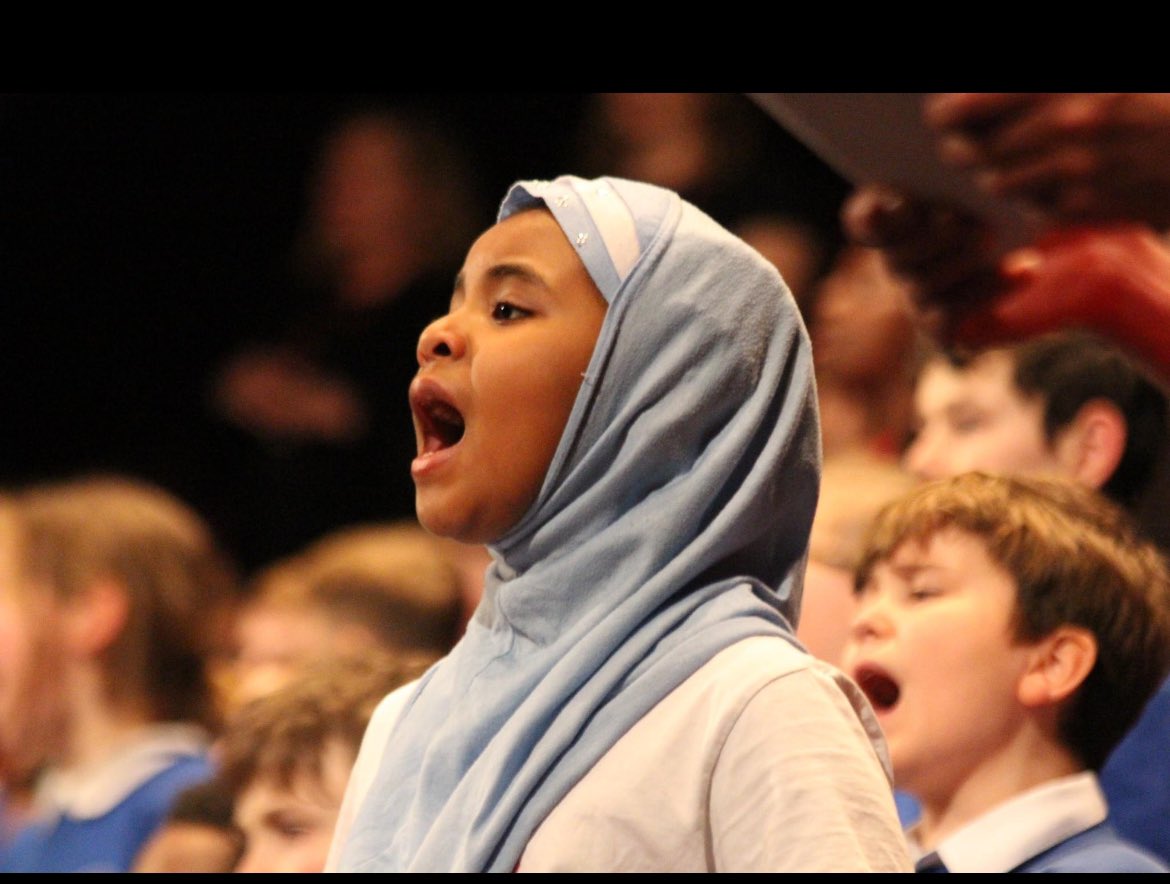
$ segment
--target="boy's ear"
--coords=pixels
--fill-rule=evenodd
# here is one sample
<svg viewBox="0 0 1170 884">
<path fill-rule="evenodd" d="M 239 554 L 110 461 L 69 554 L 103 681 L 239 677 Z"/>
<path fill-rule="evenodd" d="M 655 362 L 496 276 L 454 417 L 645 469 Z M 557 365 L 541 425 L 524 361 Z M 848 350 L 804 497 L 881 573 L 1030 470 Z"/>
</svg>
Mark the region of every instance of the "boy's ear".
<svg viewBox="0 0 1170 884">
<path fill-rule="evenodd" d="M 98 655 L 113 643 L 126 627 L 130 611 L 130 603 L 127 591 L 115 580 L 102 578 L 93 581 L 66 603 L 62 628 L 67 648 L 76 656 L 86 658 Z"/>
<path fill-rule="evenodd" d="M 1034 644 L 1027 668 L 1017 687 L 1017 696 L 1022 705 L 1033 708 L 1055 705 L 1065 700 L 1077 690 L 1090 673 L 1097 659 L 1097 640 L 1090 630 L 1065 624 Z"/>
<path fill-rule="evenodd" d="M 1072 422 L 1059 433 L 1054 446 L 1058 458 L 1076 480 L 1095 489 L 1101 489 L 1117 469 L 1124 453 L 1128 435 L 1127 421 L 1119 408 L 1107 399 L 1093 399 L 1081 406 Z"/>
</svg>

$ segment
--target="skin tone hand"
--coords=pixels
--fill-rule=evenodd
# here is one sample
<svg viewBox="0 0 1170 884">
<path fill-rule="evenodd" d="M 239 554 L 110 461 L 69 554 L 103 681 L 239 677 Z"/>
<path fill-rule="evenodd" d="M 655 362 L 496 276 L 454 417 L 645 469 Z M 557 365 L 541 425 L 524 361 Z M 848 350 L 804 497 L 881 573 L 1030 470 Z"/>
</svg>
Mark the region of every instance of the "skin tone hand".
<svg viewBox="0 0 1170 884">
<path fill-rule="evenodd" d="M 343 379 L 327 376 L 311 366 L 280 350 L 248 352 L 231 363 L 221 378 L 215 395 L 221 411 L 237 423 L 265 436 L 304 439 L 317 439 L 338 442 L 358 438 L 365 431 L 366 415 L 362 401 Z"/>
<path fill-rule="evenodd" d="M 1152 232 L 1170 225 L 1170 93 L 941 93 L 930 96 L 924 105 L 924 119 L 938 134 L 942 159 L 975 174 L 980 184 L 993 193 L 1032 204 L 1060 223 L 1060 228 L 997 264 L 992 231 L 972 218 L 876 186 L 861 187 L 844 205 L 841 218 L 847 235 L 859 243 L 880 248 L 892 271 L 906 280 L 927 329 L 945 342 L 994 343 L 1061 325 L 1090 325 L 1132 350 L 1164 375 L 1170 375 L 1170 342 L 1162 332 L 1170 313 L 1170 253 Z M 1096 230 L 1077 228 L 1091 222 Z"/>
<path fill-rule="evenodd" d="M 925 121 L 939 133 L 942 158 L 976 174 L 986 188 L 1006 197 L 1026 200 L 1063 223 L 1114 221 L 1144 222 L 1159 229 L 1170 225 L 1170 110 L 1170 93 L 941 93 L 930 96 L 924 107 Z M 979 305 L 1005 289 L 994 263 L 992 231 L 974 219 L 942 207 L 924 204 L 885 188 L 861 187 L 843 206 L 842 219 L 846 233 L 857 243 L 881 248 L 893 272 L 905 278 L 930 330 L 940 330 L 947 320 L 939 311 Z"/>
<path fill-rule="evenodd" d="M 880 248 L 891 270 L 905 281 L 924 327 L 942 342 L 987 345 L 1018 339 L 1056 327 L 1081 325 L 1094 329 L 1130 350 L 1165 378 L 1170 378 L 1170 249 L 1156 233 L 1141 224 L 1058 228 L 996 262 L 990 249 L 991 232 L 974 220 L 945 209 L 914 202 L 884 188 L 869 186 L 857 190 L 843 207 L 842 222 L 849 237 L 866 245 Z"/>
<path fill-rule="evenodd" d="M 1170 93 L 939 93 L 928 98 L 924 110 L 925 121 L 939 134 L 942 159 L 975 173 L 979 182 L 992 193 L 1008 198 L 1021 199 L 1064 222 L 1127 220 L 1142 221 L 1160 229 L 1170 224 Z"/>
<path fill-rule="evenodd" d="M 860 245 L 880 249 L 891 272 L 903 281 L 927 331 L 945 339 L 954 309 L 967 310 L 983 304 L 1001 292 L 1004 284 L 995 259 L 993 231 L 977 219 L 952 208 L 922 202 L 884 186 L 866 185 L 855 191 L 843 205 L 841 219 L 846 235 Z"/>
</svg>

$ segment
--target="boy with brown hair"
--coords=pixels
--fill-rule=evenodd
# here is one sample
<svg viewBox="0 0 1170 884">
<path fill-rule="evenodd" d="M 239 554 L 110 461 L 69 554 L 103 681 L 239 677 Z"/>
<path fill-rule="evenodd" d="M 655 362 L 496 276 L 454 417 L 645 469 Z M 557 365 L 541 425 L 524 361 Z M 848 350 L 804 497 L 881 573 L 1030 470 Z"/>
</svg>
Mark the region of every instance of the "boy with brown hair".
<svg viewBox="0 0 1170 884">
<path fill-rule="evenodd" d="M 1107 806 L 1095 774 L 1170 670 L 1170 577 L 1158 549 L 1140 538 L 1124 513 L 1092 490 L 1069 483 L 971 473 L 925 485 L 887 506 L 874 522 L 856 578 L 859 606 L 844 665 L 873 702 L 888 743 L 897 786 L 920 799 L 923 816 L 908 833 L 922 870 L 979 871 L 1167 871 L 1157 858 L 1119 837 L 1109 824 Z"/>
<path fill-rule="evenodd" d="M 376 705 L 388 692 L 420 676 L 431 659 L 398 657 L 371 650 L 362 657 L 337 657 L 305 665 L 298 676 L 280 688 L 245 705 L 230 720 L 221 739 L 219 781 L 233 798 L 235 823 L 244 835 L 244 847 L 235 872 L 319 872 L 323 869 L 345 787 L 366 725 Z"/>
<path fill-rule="evenodd" d="M 274 561 L 251 577 L 248 596 L 235 620 L 236 655 L 232 666 L 222 674 L 223 702 L 227 712 L 287 682 L 300 664 L 334 656 L 359 656 L 371 651 L 438 658 L 451 649 L 458 637 L 462 614 L 463 576 L 447 547 L 412 520 L 400 521 L 356 524 L 328 533 L 292 555 Z"/>
<path fill-rule="evenodd" d="M 1004 474 L 1061 476 L 1101 491 L 1132 513 L 1142 531 L 1166 549 L 1169 537 L 1161 503 L 1159 469 L 1166 469 L 1167 394 L 1157 379 L 1118 346 L 1086 330 L 1067 329 L 981 350 L 940 352 L 923 364 L 915 392 L 917 436 L 905 453 L 905 466 L 923 479 L 937 479 L 976 469 Z M 1170 828 L 1164 823 L 1170 810 L 1170 773 L 1167 728 L 1170 718 L 1170 684 L 1168 680 L 1103 768 L 1101 778 L 1118 831 L 1170 862 Z"/>
<path fill-rule="evenodd" d="M 1019 342 L 977 351 L 939 351 L 926 360 L 919 373 L 914 396 L 916 434 L 905 455 L 906 467 L 928 481 L 972 470 L 1030 475 L 1047 474 L 1074 479 L 1132 509 L 1147 489 L 1167 439 L 1167 393 L 1130 355 L 1092 332 L 1068 328 Z"/>
</svg>

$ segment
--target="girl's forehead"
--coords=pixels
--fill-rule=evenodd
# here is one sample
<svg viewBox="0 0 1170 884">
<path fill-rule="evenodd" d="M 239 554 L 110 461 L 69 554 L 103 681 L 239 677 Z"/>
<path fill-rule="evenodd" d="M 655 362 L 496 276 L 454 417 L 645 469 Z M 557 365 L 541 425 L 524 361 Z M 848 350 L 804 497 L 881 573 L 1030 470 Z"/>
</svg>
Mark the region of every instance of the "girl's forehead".
<svg viewBox="0 0 1170 884">
<path fill-rule="evenodd" d="M 613 178 L 584 179 L 566 175 L 550 181 L 544 180 L 521 181 L 512 186 L 501 205 L 499 218 L 507 218 L 533 205 L 543 205 L 550 211 L 606 301 L 612 303 L 618 292 L 678 201 L 678 196 L 667 190 L 650 185 Z"/>
<path fill-rule="evenodd" d="M 487 229 L 471 247 L 456 281 L 456 291 L 470 283 L 473 277 L 518 278 L 536 285 L 552 288 L 565 279 L 589 279 L 588 270 L 550 212 L 543 208 L 535 207 L 510 216 Z"/>
</svg>

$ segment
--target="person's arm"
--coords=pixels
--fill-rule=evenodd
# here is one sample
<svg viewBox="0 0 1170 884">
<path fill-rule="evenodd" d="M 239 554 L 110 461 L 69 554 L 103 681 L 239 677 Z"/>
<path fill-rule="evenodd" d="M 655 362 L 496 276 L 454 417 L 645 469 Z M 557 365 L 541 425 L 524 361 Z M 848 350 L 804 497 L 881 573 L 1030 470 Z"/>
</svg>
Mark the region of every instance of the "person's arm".
<svg viewBox="0 0 1170 884">
<path fill-rule="evenodd" d="M 955 313 L 972 309 L 987 302 L 1003 290 L 1005 281 L 1000 277 L 995 232 L 980 220 L 957 209 L 920 201 L 907 194 L 879 185 L 867 185 L 857 189 L 844 203 L 841 212 L 841 223 L 847 237 L 854 243 L 879 250 L 890 271 L 904 283 L 924 325 L 932 334 L 945 335 Z"/>
<path fill-rule="evenodd" d="M 846 202 L 841 213 L 844 230 L 853 241 L 880 249 L 893 272 L 907 281 L 927 329 L 947 343 L 1020 337 L 1039 330 L 1074 325 L 1092 327 L 1141 358 L 1163 378 L 1170 378 L 1170 303 L 1167 248 L 1156 232 L 1170 227 L 1170 93 L 938 93 L 926 99 L 924 121 L 938 133 L 942 159 L 970 173 L 991 193 L 1029 203 L 1064 229 L 997 263 L 992 231 L 969 216 L 876 186 L 862 186 Z"/>
<path fill-rule="evenodd" d="M 1013 251 L 997 262 L 993 256 L 991 232 L 972 219 L 938 207 L 921 204 L 883 187 L 860 188 L 843 207 L 842 220 L 846 233 L 856 242 L 880 249 L 892 272 L 906 282 L 926 330 L 946 344 L 988 345 L 1021 339 L 1043 331 L 1066 327 L 1084 327 L 1104 335 L 1145 363 L 1155 373 L 1170 383 L 1170 248 L 1166 239 L 1145 226 L 1134 224 L 1057 228 L 1027 247 Z"/>
<path fill-rule="evenodd" d="M 813 668 L 799 670 L 771 681 L 748 702 L 721 750 L 711 779 L 710 819 L 716 871 L 889 872 L 911 870 L 887 775 L 875 746 L 881 746 L 875 721 L 859 691 L 840 675 L 819 663 Z M 867 734 L 858 710 L 867 716 L 871 732 Z"/>
<path fill-rule="evenodd" d="M 996 195 L 1024 201 L 1064 223 L 1119 221 L 1144 222 L 1160 230 L 1170 226 L 1170 93 L 940 93 L 927 98 L 924 119 L 939 135 L 942 159 L 976 174 L 981 185 Z"/>
<path fill-rule="evenodd" d="M 1054 328 L 1081 327 L 1095 331 L 1129 352 L 1164 382 L 1170 384 L 1170 244 L 1145 227 L 1130 225 L 1110 228 L 1068 229 L 1053 232 L 1032 246 L 1007 256 L 1000 272 L 1006 283 L 1002 291 L 982 308 L 958 317 L 950 336 L 955 340 L 972 346 L 1025 338 Z"/>
</svg>

